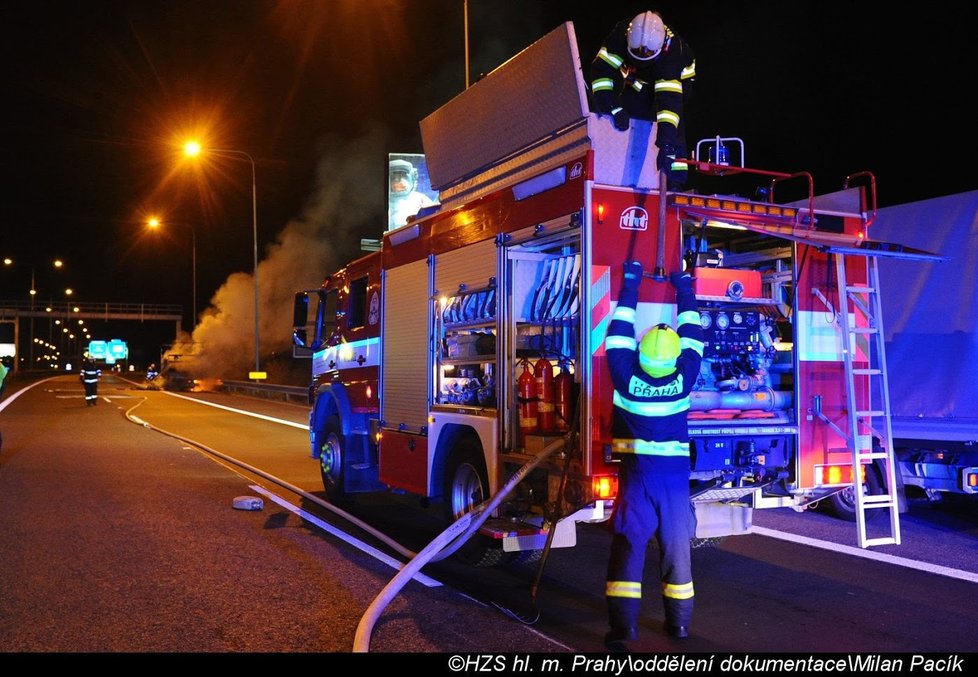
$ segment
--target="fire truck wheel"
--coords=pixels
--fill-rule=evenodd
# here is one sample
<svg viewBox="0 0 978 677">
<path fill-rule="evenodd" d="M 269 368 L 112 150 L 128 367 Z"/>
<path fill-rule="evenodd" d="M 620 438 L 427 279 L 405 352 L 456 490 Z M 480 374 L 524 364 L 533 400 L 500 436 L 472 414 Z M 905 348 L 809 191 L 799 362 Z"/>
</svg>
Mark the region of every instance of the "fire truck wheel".
<svg viewBox="0 0 978 677">
<path fill-rule="evenodd" d="M 470 438 L 463 438 L 456 445 L 448 461 L 445 477 L 444 510 L 447 524 L 451 524 L 489 497 L 489 483 L 481 448 L 477 440 Z M 501 562 L 505 555 L 500 545 L 482 534 L 475 534 L 455 552 L 455 558 L 469 566 L 493 566 Z"/>
<path fill-rule="evenodd" d="M 855 500 L 855 490 L 851 486 L 823 500 L 820 504 L 828 514 L 847 521 L 855 522 L 857 518 Z M 876 470 L 871 466 L 866 469 L 863 491 L 867 495 L 877 495 L 883 493 L 883 487 Z M 865 512 L 867 521 L 872 520 L 880 514 L 880 510 L 870 510 Z"/>
<path fill-rule="evenodd" d="M 349 497 L 344 488 L 344 461 L 345 441 L 338 416 L 332 415 L 320 431 L 316 431 L 315 442 L 320 464 L 321 475 L 325 491 L 330 501 L 337 504 L 347 502 Z"/>
</svg>

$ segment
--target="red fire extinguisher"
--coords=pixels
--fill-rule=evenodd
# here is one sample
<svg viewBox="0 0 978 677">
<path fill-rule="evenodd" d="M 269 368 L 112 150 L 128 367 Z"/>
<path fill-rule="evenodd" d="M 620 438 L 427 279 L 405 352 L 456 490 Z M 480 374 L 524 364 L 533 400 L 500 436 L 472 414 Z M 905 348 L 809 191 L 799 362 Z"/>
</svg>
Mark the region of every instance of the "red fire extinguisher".
<svg viewBox="0 0 978 677">
<path fill-rule="evenodd" d="M 538 398 L 537 418 L 540 431 L 546 433 L 555 431 L 555 426 L 554 391 L 553 392 L 554 377 L 553 366 L 548 359 L 540 358 L 534 366 L 534 373 Z"/>
<path fill-rule="evenodd" d="M 518 389 L 517 396 L 521 434 L 525 435 L 537 432 L 539 428 L 537 413 L 538 406 L 536 378 L 530 370 L 528 360 L 522 360 L 523 371 L 517 381 Z"/>
<path fill-rule="evenodd" d="M 570 429 L 570 420 L 572 415 L 571 402 L 573 381 L 573 377 L 569 371 L 569 364 L 562 361 L 560 373 L 555 376 L 554 383 L 554 404 L 556 419 L 556 427 L 558 431 L 564 432 Z"/>
</svg>

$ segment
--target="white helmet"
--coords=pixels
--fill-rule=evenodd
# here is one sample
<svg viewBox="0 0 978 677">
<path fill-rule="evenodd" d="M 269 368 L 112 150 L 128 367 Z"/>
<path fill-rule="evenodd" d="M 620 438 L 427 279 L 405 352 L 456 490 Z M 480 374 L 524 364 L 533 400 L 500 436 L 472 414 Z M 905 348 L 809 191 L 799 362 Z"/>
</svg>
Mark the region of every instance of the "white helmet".
<svg viewBox="0 0 978 677">
<path fill-rule="evenodd" d="M 630 23 L 627 30 L 627 44 L 630 55 L 637 60 L 644 61 L 653 59 L 659 55 L 665 40 L 666 30 L 661 18 L 657 13 L 647 11 L 636 16 Z"/>
</svg>

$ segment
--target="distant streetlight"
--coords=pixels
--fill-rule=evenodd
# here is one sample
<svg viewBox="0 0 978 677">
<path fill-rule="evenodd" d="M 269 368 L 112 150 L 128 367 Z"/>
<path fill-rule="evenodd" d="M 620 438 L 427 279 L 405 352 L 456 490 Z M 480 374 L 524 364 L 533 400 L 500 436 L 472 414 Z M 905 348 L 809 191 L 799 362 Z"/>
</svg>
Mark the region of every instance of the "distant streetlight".
<svg viewBox="0 0 978 677">
<path fill-rule="evenodd" d="M 252 182 L 253 232 L 253 267 L 254 289 L 254 346 L 255 372 L 260 372 L 260 332 L 259 309 L 258 254 L 256 170 L 254 160 L 248 153 L 238 150 L 225 149 L 203 148 L 198 141 L 189 141 L 184 146 L 184 153 L 190 157 L 195 157 L 204 152 L 220 156 L 241 156 L 248 160 L 251 165 Z"/>
<path fill-rule="evenodd" d="M 29 292 L 30 299 L 29 336 L 28 340 L 29 344 L 28 359 L 29 368 L 34 369 L 34 350 L 36 342 L 34 334 L 34 323 L 35 299 L 37 294 L 36 275 L 36 265 L 31 265 L 31 282 Z M 50 266 L 56 270 L 61 270 L 64 266 L 64 262 L 60 259 L 54 259 L 50 261 Z M 2 263 L 6 266 L 11 266 L 15 263 L 13 259 L 9 257 L 5 257 Z M 71 290 L 67 289 L 66 294 L 72 294 Z"/>
<path fill-rule="evenodd" d="M 193 296 L 192 307 L 193 314 L 192 325 L 196 324 L 197 316 L 197 291 L 196 270 L 197 266 L 196 261 L 196 238 L 195 229 L 192 224 L 184 223 L 180 223 L 167 221 L 166 225 L 175 225 L 189 228 L 192 235 L 192 292 Z M 162 226 L 163 222 L 159 219 L 154 217 L 147 220 L 147 226 L 151 229 L 156 229 Z"/>
</svg>

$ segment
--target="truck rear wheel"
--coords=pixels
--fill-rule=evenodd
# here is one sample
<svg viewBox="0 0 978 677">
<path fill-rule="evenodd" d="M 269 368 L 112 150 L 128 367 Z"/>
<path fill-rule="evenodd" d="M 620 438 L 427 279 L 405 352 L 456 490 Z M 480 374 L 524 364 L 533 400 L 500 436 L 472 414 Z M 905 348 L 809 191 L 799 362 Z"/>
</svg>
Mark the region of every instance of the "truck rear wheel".
<svg viewBox="0 0 978 677">
<path fill-rule="evenodd" d="M 454 448 L 446 468 L 444 496 L 444 513 L 446 524 L 451 524 L 489 498 L 489 487 L 488 476 L 480 444 L 473 438 L 467 437 L 460 440 Z M 455 558 L 465 564 L 473 566 L 492 566 L 500 562 L 504 555 L 501 545 L 481 534 L 476 533 L 454 553 Z"/>
<path fill-rule="evenodd" d="M 330 501 L 337 504 L 347 502 L 349 498 L 344 486 L 345 439 L 338 416 L 334 415 L 329 417 L 322 429 L 315 434 L 314 441 L 316 452 L 319 459 L 321 475 L 326 494 Z"/>
<path fill-rule="evenodd" d="M 826 512 L 840 519 L 853 522 L 857 519 L 855 499 L 855 488 L 850 486 L 824 500 L 821 504 Z M 865 473 L 865 481 L 863 485 L 864 495 L 877 495 L 883 493 L 882 484 L 874 467 L 868 466 Z M 881 510 L 868 510 L 866 514 L 866 519 L 871 520 L 878 516 Z"/>
</svg>

